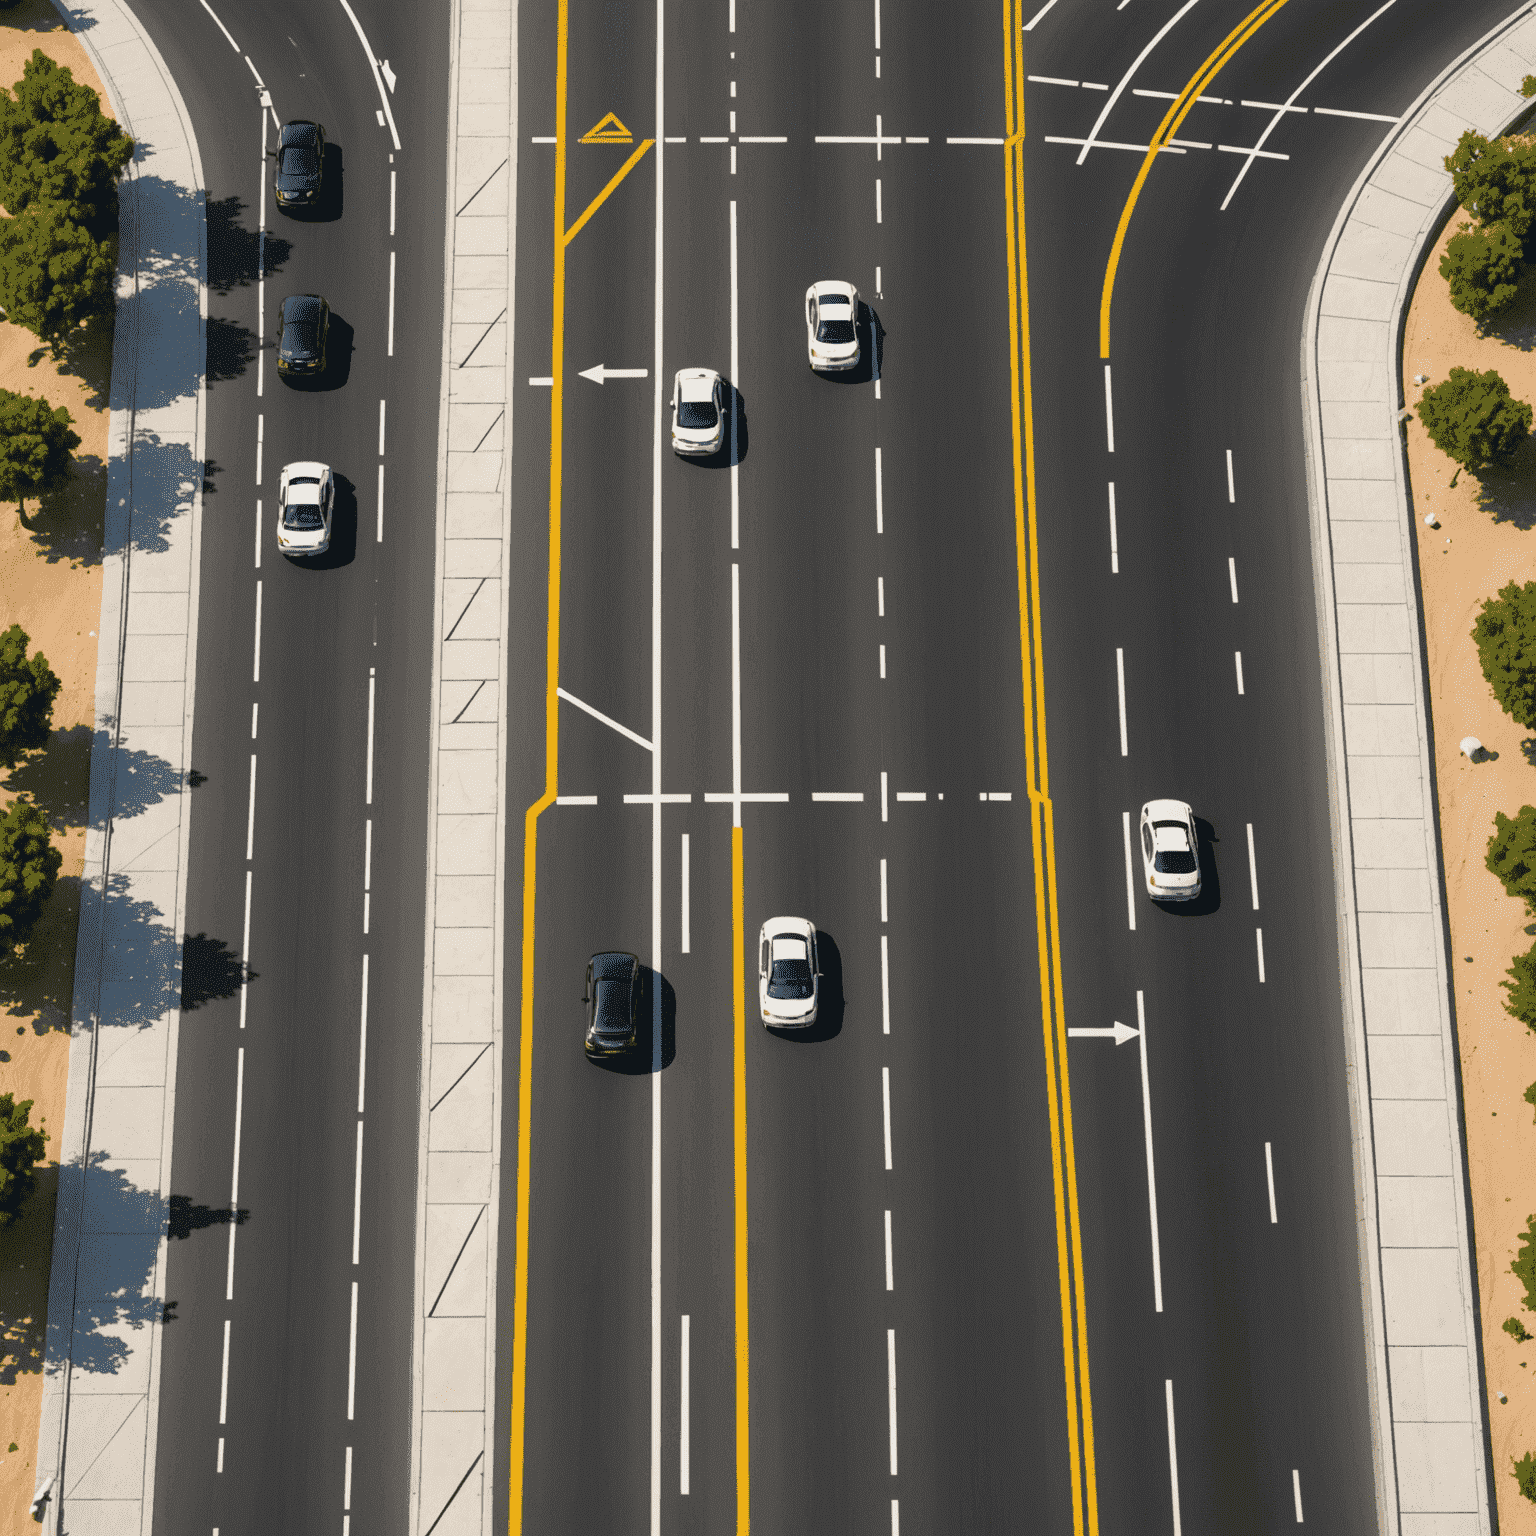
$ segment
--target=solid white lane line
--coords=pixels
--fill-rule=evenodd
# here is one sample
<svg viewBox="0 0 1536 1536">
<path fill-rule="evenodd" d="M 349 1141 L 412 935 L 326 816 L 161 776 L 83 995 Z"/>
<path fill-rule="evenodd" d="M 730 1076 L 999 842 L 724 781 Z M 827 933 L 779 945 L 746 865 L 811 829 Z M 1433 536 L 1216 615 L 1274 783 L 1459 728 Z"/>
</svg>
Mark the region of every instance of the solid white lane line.
<svg viewBox="0 0 1536 1536">
<path fill-rule="evenodd" d="M 880 861 L 880 897 L 881 923 L 889 922 L 888 915 L 887 860 L 883 857 Z"/>
<path fill-rule="evenodd" d="M 888 935 L 881 934 L 881 977 L 883 1034 L 890 1035 L 889 969 L 888 946 Z"/>
<path fill-rule="evenodd" d="M 256 585 L 256 599 L 253 656 L 253 683 L 259 684 L 260 678 L 261 631 L 262 611 L 262 582 L 259 578 Z"/>
<path fill-rule="evenodd" d="M 239 1028 L 245 1029 L 248 992 L 251 916 L 253 870 L 247 869 L 246 878 L 242 948 L 242 966 L 240 986 L 240 1013 Z"/>
<path fill-rule="evenodd" d="M 729 235 L 730 355 L 731 383 L 733 390 L 739 391 L 738 234 L 737 204 L 733 199 L 729 206 Z M 737 396 L 733 394 L 731 425 L 731 548 L 736 551 L 740 546 L 740 468 L 737 448 L 738 416 Z"/>
<path fill-rule="evenodd" d="M 881 680 L 885 680 L 886 676 L 886 646 L 882 643 L 879 647 L 879 675 Z"/>
<path fill-rule="evenodd" d="M 1235 504 L 1235 488 L 1232 450 L 1228 448 L 1225 455 L 1228 496 L 1229 504 Z"/>
<path fill-rule="evenodd" d="M 887 771 L 881 771 L 881 818 L 883 823 L 888 821 L 888 775 Z"/>
<path fill-rule="evenodd" d="M 227 1421 L 227 1402 L 230 1348 L 231 1319 L 226 1319 L 224 1323 L 219 1415 L 219 1423 L 222 1427 Z"/>
<path fill-rule="evenodd" d="M 877 578 L 877 615 L 882 618 L 885 616 L 885 599 L 883 575 Z"/>
<path fill-rule="evenodd" d="M 360 1013 L 360 1033 L 357 1112 L 360 1116 L 364 1113 L 369 980 L 369 956 L 366 952 L 362 958 L 362 971 Z"/>
<path fill-rule="evenodd" d="M 1257 884 L 1255 851 L 1253 827 L 1253 823 L 1246 823 L 1246 836 L 1250 877 L 1252 908 L 1256 912 L 1260 907 Z"/>
<path fill-rule="evenodd" d="M 1177 22 L 1196 4 L 1198 0 L 1185 0 L 1185 4 L 1172 16 L 1146 44 L 1111 92 L 1089 132 L 1088 138 L 1084 143 L 1076 164 L 1081 165 L 1118 100 L 1146 59 Z"/>
<path fill-rule="evenodd" d="M 1299 1470 L 1294 1468 L 1292 1473 L 1296 1523 L 1304 1523 L 1299 1476 Z"/>
<path fill-rule="evenodd" d="M 256 456 L 255 483 L 258 487 L 262 484 L 264 440 L 264 413 L 258 413 L 258 422 Z"/>
<path fill-rule="evenodd" d="M 1229 578 L 1231 594 L 1231 601 L 1236 605 L 1239 601 L 1237 581 L 1235 570 L 1235 557 L 1229 557 Z"/>
<path fill-rule="evenodd" d="M 1265 962 L 1263 941 L 1261 928 L 1256 928 L 1256 945 L 1259 983 L 1265 983 Z"/>
<path fill-rule="evenodd" d="M 811 797 L 812 801 L 818 803 L 862 803 L 865 797 L 863 792 L 812 792 Z"/>
<path fill-rule="evenodd" d="M 898 1473 L 898 1431 L 895 1329 L 888 1329 L 888 1387 L 889 1421 L 890 1473 L 894 1478 Z"/>
<path fill-rule="evenodd" d="M 1120 739 L 1120 751 L 1122 757 L 1128 757 L 1128 742 L 1123 648 L 1117 648 L 1116 653 L 1118 708 Z"/>
<path fill-rule="evenodd" d="M 237 1077 L 233 1140 L 230 1212 L 226 1286 L 226 1300 L 232 1302 L 235 1252 L 235 1237 L 238 1226 L 238 1193 L 243 1116 L 243 1073 L 244 1051 L 243 1047 L 237 1050 Z"/>
<path fill-rule="evenodd" d="M 1080 87 L 1080 80 L 1031 74 L 1026 77 L 1028 82 L 1056 85 L 1075 88 Z"/>
<path fill-rule="evenodd" d="M 386 435 L 386 400 L 381 398 L 379 404 L 378 454 L 381 458 L 385 455 Z"/>
<path fill-rule="evenodd" d="M 247 841 L 245 858 L 249 862 L 253 857 L 254 825 L 256 793 L 257 754 L 252 752 L 250 762 L 250 770 Z"/>
<path fill-rule="evenodd" d="M 199 0 L 203 8 L 215 22 L 233 49 L 237 54 L 241 51 L 238 45 L 223 22 L 212 9 L 207 0 Z"/>
<path fill-rule="evenodd" d="M 664 387 L 663 372 L 665 245 L 665 143 L 657 145 L 654 160 L 652 367 L 655 375 L 652 398 L 650 699 L 652 740 L 651 771 L 651 966 L 659 974 L 663 966 L 662 724 L 663 720 L 662 623 L 663 496 L 662 479 Z M 662 1312 L 662 990 L 658 985 L 652 993 L 652 1049 L 650 1099 L 650 1309 L 649 1520 L 651 1536 L 661 1536 L 663 1343 Z M 665 139 L 666 3 L 656 0 L 655 15 L 654 78 L 655 136 Z M 733 300 L 732 384 L 736 385 L 735 312 Z"/>
<path fill-rule="evenodd" d="M 882 448 L 876 447 L 874 451 L 875 457 L 875 500 L 877 535 L 883 535 L 883 490 L 882 467 Z"/>
<path fill-rule="evenodd" d="M 690 1314 L 681 1314 L 680 1372 L 680 1493 L 685 1496 L 690 1495 L 691 1454 L 690 1431 L 691 1384 L 690 1379 Z"/>
<path fill-rule="evenodd" d="M 394 238 L 396 231 L 397 172 L 392 169 L 390 175 L 390 237 Z"/>
<path fill-rule="evenodd" d="M 365 804 L 372 805 L 376 689 L 376 677 L 371 668 L 369 681 L 368 700 L 368 723 L 366 753 L 366 771 Z"/>
<path fill-rule="evenodd" d="M 401 142 L 394 121 L 389 98 L 380 71 L 378 62 L 360 22 L 348 0 L 340 0 L 343 9 L 352 23 L 371 69 L 380 99 L 382 111 L 380 117 L 381 125 L 387 121 L 394 149 L 398 153 L 401 149 Z"/>
<path fill-rule="evenodd" d="M 1173 1536 L 1181 1536 L 1180 1502 L 1179 1498 L 1173 1386 L 1171 1379 L 1165 1379 L 1165 1389 L 1173 1522 Z"/>
<path fill-rule="evenodd" d="M 732 632 L 732 792 L 735 797 L 733 826 L 741 826 L 741 804 L 740 800 L 742 777 L 741 746 L 740 626 L 740 601 L 739 564 L 733 564 L 731 570 Z"/>
<path fill-rule="evenodd" d="M 1316 107 L 1310 110 L 1319 115 L 1339 116 L 1347 118 L 1390 123 L 1397 123 L 1400 119 L 1391 115 L 1341 109 L 1331 109 L 1323 107 Z"/>
<path fill-rule="evenodd" d="M 1245 692 L 1245 686 L 1241 651 L 1234 652 L 1235 658 L 1237 692 L 1241 697 Z"/>
<path fill-rule="evenodd" d="M 1159 1313 L 1163 1310 L 1160 1263 L 1160 1242 L 1156 1195 L 1146 1029 L 1143 993 L 1138 989 L 1137 998 L 1140 1062 L 1142 1086 L 1145 1150 L 1147 1169 L 1155 1309 Z"/>
<path fill-rule="evenodd" d="M 357 1123 L 356 1135 L 354 1199 L 354 1226 L 352 1244 L 352 1262 L 354 1266 L 359 1265 L 362 1176 L 362 1160 L 364 1123 L 360 1118 Z"/>
<path fill-rule="evenodd" d="M 1058 0 L 1046 0 L 1046 3 L 1022 29 L 1026 32 L 1032 31 L 1035 27 L 1056 4 Z"/>
<path fill-rule="evenodd" d="M 392 250 L 390 254 L 387 331 L 387 356 L 393 357 L 394 341 L 396 272 L 396 252 Z"/>
<path fill-rule="evenodd" d="M 1272 1224 L 1278 1224 L 1272 1153 L 1272 1146 L 1271 1142 L 1265 1142 L 1265 1156 L 1266 1174 L 1270 1219 Z"/>
<path fill-rule="evenodd" d="M 379 463 L 377 474 L 377 509 L 376 542 L 382 543 L 384 528 L 384 488 L 385 468 L 384 463 Z"/>
<path fill-rule="evenodd" d="M 1107 451 L 1111 454 L 1115 452 L 1111 367 L 1109 363 L 1104 364 L 1104 394 L 1106 419 Z"/>
<path fill-rule="evenodd" d="M 1294 106 L 1256 100 L 1241 99 L 1239 103 L 1242 107 L 1255 108 L 1277 112 L 1289 112 L 1305 114 L 1308 109 Z"/>
<path fill-rule="evenodd" d="M 882 1091 L 885 1167 L 887 1171 L 892 1170 L 892 1146 L 890 1092 L 890 1073 L 888 1067 L 882 1067 Z"/>
<path fill-rule="evenodd" d="M 1119 573 L 1118 556 L 1117 512 L 1114 481 L 1109 481 L 1108 485 L 1111 567 L 1113 575 Z"/>
<path fill-rule="evenodd" d="M 347 1417 L 350 1422 L 355 1419 L 356 1352 L 358 1309 L 358 1283 L 355 1279 L 351 1285 L 351 1309 L 349 1335 Z"/>
<path fill-rule="evenodd" d="M 686 832 L 681 834 L 681 953 L 686 954 L 690 953 L 691 932 L 690 927 L 690 835 Z"/>
<path fill-rule="evenodd" d="M 877 224 L 883 222 L 882 180 L 878 177 L 875 181 L 875 197 L 876 219 Z"/>
<path fill-rule="evenodd" d="M 345 1450 L 344 1495 L 344 1510 L 350 1510 L 353 1460 L 353 1447 L 349 1445 Z"/>
<path fill-rule="evenodd" d="M 257 727 L 259 702 L 253 702 L 252 711 L 251 738 L 253 741 L 257 739 Z"/>
<path fill-rule="evenodd" d="M 1128 925 L 1131 931 L 1136 931 L 1135 892 L 1132 858 L 1131 821 L 1130 812 L 1122 812 L 1124 850 L 1126 878 Z"/>
<path fill-rule="evenodd" d="M 886 1288 L 889 1293 L 894 1290 L 892 1213 L 888 1208 L 884 1213 L 885 1266 Z"/>
</svg>

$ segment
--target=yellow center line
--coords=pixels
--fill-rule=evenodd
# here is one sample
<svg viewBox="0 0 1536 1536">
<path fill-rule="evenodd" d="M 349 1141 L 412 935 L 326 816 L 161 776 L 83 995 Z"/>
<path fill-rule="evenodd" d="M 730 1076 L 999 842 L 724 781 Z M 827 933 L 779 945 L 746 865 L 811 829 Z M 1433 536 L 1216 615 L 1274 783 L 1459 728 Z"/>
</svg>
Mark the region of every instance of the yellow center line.
<svg viewBox="0 0 1536 1536">
<path fill-rule="evenodd" d="M 556 133 L 553 214 L 554 250 L 551 333 L 552 372 L 549 481 L 544 792 L 525 813 L 518 1101 L 515 1252 L 508 1497 L 509 1536 L 519 1536 L 522 1530 L 527 1376 L 528 1285 L 530 1233 L 533 1025 L 538 818 L 556 799 L 558 782 L 558 682 L 560 623 L 563 418 L 563 331 L 565 296 L 566 108 L 568 56 L 568 0 L 557 0 Z"/>
<path fill-rule="evenodd" d="M 732 828 L 733 1003 L 734 1011 L 733 1063 L 733 1112 L 734 1134 L 736 1385 L 735 1408 L 737 1487 L 737 1536 L 748 1536 L 750 1529 L 749 1311 L 747 1172 L 747 1113 L 745 1039 L 746 1023 L 743 828 L 739 824 Z"/>
<path fill-rule="evenodd" d="M 1262 0 L 1207 58 L 1166 112 L 1161 124 L 1152 138 L 1121 214 L 1105 273 L 1100 310 L 1100 331 L 1101 359 L 1110 357 L 1110 310 L 1113 287 L 1122 248 L 1133 211 L 1154 160 L 1177 131 L 1199 97 L 1240 47 L 1285 4 L 1288 0 Z"/>
<path fill-rule="evenodd" d="M 646 153 L 655 143 L 654 139 L 645 139 L 635 149 L 620 168 L 564 235 L 563 244 L 569 244 Z M 563 140 L 557 144 L 557 157 L 563 147 Z"/>
</svg>

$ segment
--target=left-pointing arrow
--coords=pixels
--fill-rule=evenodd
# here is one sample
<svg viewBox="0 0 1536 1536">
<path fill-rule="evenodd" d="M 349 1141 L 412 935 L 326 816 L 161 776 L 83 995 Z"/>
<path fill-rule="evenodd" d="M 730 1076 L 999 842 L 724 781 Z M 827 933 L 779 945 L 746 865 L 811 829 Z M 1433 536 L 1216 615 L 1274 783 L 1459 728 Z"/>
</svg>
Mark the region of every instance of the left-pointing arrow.
<svg viewBox="0 0 1536 1536">
<path fill-rule="evenodd" d="M 580 372 L 579 376 L 601 385 L 608 379 L 632 379 L 646 378 L 649 370 L 643 369 L 608 368 L 599 364 Z"/>
<path fill-rule="evenodd" d="M 1110 1027 L 1097 1027 L 1070 1028 L 1067 1032 L 1070 1037 L 1092 1037 L 1113 1038 L 1117 1046 L 1139 1035 L 1140 1031 L 1117 1021 Z"/>
</svg>

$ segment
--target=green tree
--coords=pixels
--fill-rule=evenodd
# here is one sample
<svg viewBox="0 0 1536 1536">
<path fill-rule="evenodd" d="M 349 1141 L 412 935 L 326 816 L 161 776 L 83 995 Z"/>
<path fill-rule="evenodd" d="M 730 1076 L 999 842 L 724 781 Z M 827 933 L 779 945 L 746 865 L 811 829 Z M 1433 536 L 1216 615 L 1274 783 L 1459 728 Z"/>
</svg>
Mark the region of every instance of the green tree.
<svg viewBox="0 0 1536 1536">
<path fill-rule="evenodd" d="M 1523 1095 L 1524 1100 L 1536 1110 L 1536 1083 L 1532 1083 L 1525 1091 Z"/>
<path fill-rule="evenodd" d="M 1445 168 L 1451 173 L 1454 192 L 1460 206 L 1486 226 L 1501 222 L 1522 241 L 1536 221 L 1536 146 L 1516 140 L 1491 140 L 1470 130 L 1463 133 L 1454 153 L 1444 158 Z"/>
<path fill-rule="evenodd" d="M 1502 1325 L 1502 1330 L 1511 1336 L 1518 1343 L 1528 1342 L 1533 1336 L 1518 1317 L 1510 1316 Z"/>
<path fill-rule="evenodd" d="M 1528 74 L 1522 80 L 1520 91 L 1523 97 L 1530 98 L 1536 95 L 1536 75 Z"/>
<path fill-rule="evenodd" d="M 1522 257 L 1522 242 L 1502 224 L 1485 230 L 1466 226 L 1450 240 L 1439 265 L 1440 274 L 1448 280 L 1453 307 L 1480 322 L 1509 305 L 1517 296 Z"/>
<path fill-rule="evenodd" d="M 1513 399 L 1506 383 L 1496 370 L 1476 371 L 1455 366 L 1444 383 L 1423 391 L 1417 411 L 1434 445 L 1463 467 L 1474 472 L 1509 459 L 1531 431 L 1533 409 L 1528 403 Z"/>
<path fill-rule="evenodd" d="M 1513 957 L 1513 964 L 1506 974 L 1513 979 L 1499 983 L 1510 993 L 1505 1002 L 1506 1011 L 1531 1029 L 1536 1031 L 1536 944 L 1527 953 Z"/>
<path fill-rule="evenodd" d="M 1520 1234 L 1520 1243 L 1515 1260 L 1511 1263 L 1511 1271 L 1521 1282 L 1525 1290 L 1524 1306 L 1528 1310 L 1536 1310 L 1536 1215 L 1528 1217 L 1527 1228 Z"/>
<path fill-rule="evenodd" d="M 116 262 L 115 236 L 99 242 L 60 206 L 43 204 L 31 212 L 0 222 L 0 306 L 8 320 L 23 326 L 48 343 L 56 356 L 66 335 L 91 318 L 113 311 Z"/>
<path fill-rule="evenodd" d="M 11 952 L 16 946 L 26 943 L 54 886 L 63 855 L 51 845 L 47 818 L 30 800 L 19 796 L 0 817 L 0 957 Z"/>
<path fill-rule="evenodd" d="M 1536 1503 L 1536 1458 L 1529 1451 L 1517 1461 L 1512 1459 L 1514 1470 L 1512 1475 L 1516 1478 L 1520 1493 L 1528 1499 Z"/>
<path fill-rule="evenodd" d="M 81 439 L 72 429 L 73 419 L 66 408 L 51 409 L 45 400 L 0 388 L 0 501 L 15 501 L 25 521 L 25 499 L 41 496 L 61 487 L 69 478 L 72 451 L 80 445 Z"/>
<path fill-rule="evenodd" d="M 13 217 L 39 204 L 59 206 L 100 235 L 115 230 L 117 222 L 117 183 L 133 153 L 134 143 L 101 108 L 97 94 L 87 85 L 76 82 L 71 72 L 36 49 L 10 92 L 0 91 L 0 202 Z"/>
<path fill-rule="evenodd" d="M 18 1218 L 22 1206 L 35 1189 L 34 1165 L 44 1156 L 47 1134 L 40 1129 L 29 1126 L 29 1114 L 34 1101 L 26 1099 L 16 1104 L 12 1093 L 0 1093 L 0 1222 L 11 1223 Z"/>
<path fill-rule="evenodd" d="M 1495 813 L 1495 833 L 1487 845 L 1486 867 L 1501 880 L 1507 893 L 1525 900 L 1529 909 L 1536 912 L 1536 808 L 1526 804 L 1513 819 L 1500 812 Z"/>
<path fill-rule="evenodd" d="M 1521 585 L 1511 582 L 1483 603 L 1471 634 L 1476 645 L 1483 673 L 1500 707 L 1519 724 L 1536 727 L 1536 581 Z"/>
<path fill-rule="evenodd" d="M 29 637 L 19 625 L 13 624 L 0 635 L 0 765 L 13 768 L 21 755 L 46 745 L 51 729 L 53 704 L 60 689 L 60 682 L 41 653 L 27 655 Z"/>
</svg>

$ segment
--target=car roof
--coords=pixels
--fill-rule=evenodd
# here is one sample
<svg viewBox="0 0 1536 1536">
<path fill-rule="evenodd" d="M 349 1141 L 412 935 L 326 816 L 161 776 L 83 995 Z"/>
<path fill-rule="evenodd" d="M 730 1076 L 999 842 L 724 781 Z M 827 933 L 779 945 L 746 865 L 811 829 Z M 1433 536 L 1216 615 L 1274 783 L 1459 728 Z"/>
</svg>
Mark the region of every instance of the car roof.
<svg viewBox="0 0 1536 1536">
<path fill-rule="evenodd" d="M 1187 803 L 1173 799 L 1155 799 L 1147 802 L 1143 808 L 1143 816 L 1154 821 L 1162 819 L 1173 819 L 1183 821 L 1191 820 L 1193 815 L 1191 808 Z"/>
<path fill-rule="evenodd" d="M 857 291 L 853 284 L 840 280 L 824 280 L 813 284 L 807 292 L 807 298 L 814 297 L 821 299 L 842 299 L 851 304 L 853 304 Z"/>
<path fill-rule="evenodd" d="M 639 963 L 637 956 L 629 952 L 602 952 L 594 954 L 589 961 L 595 980 L 627 979 L 632 976 Z"/>
</svg>

